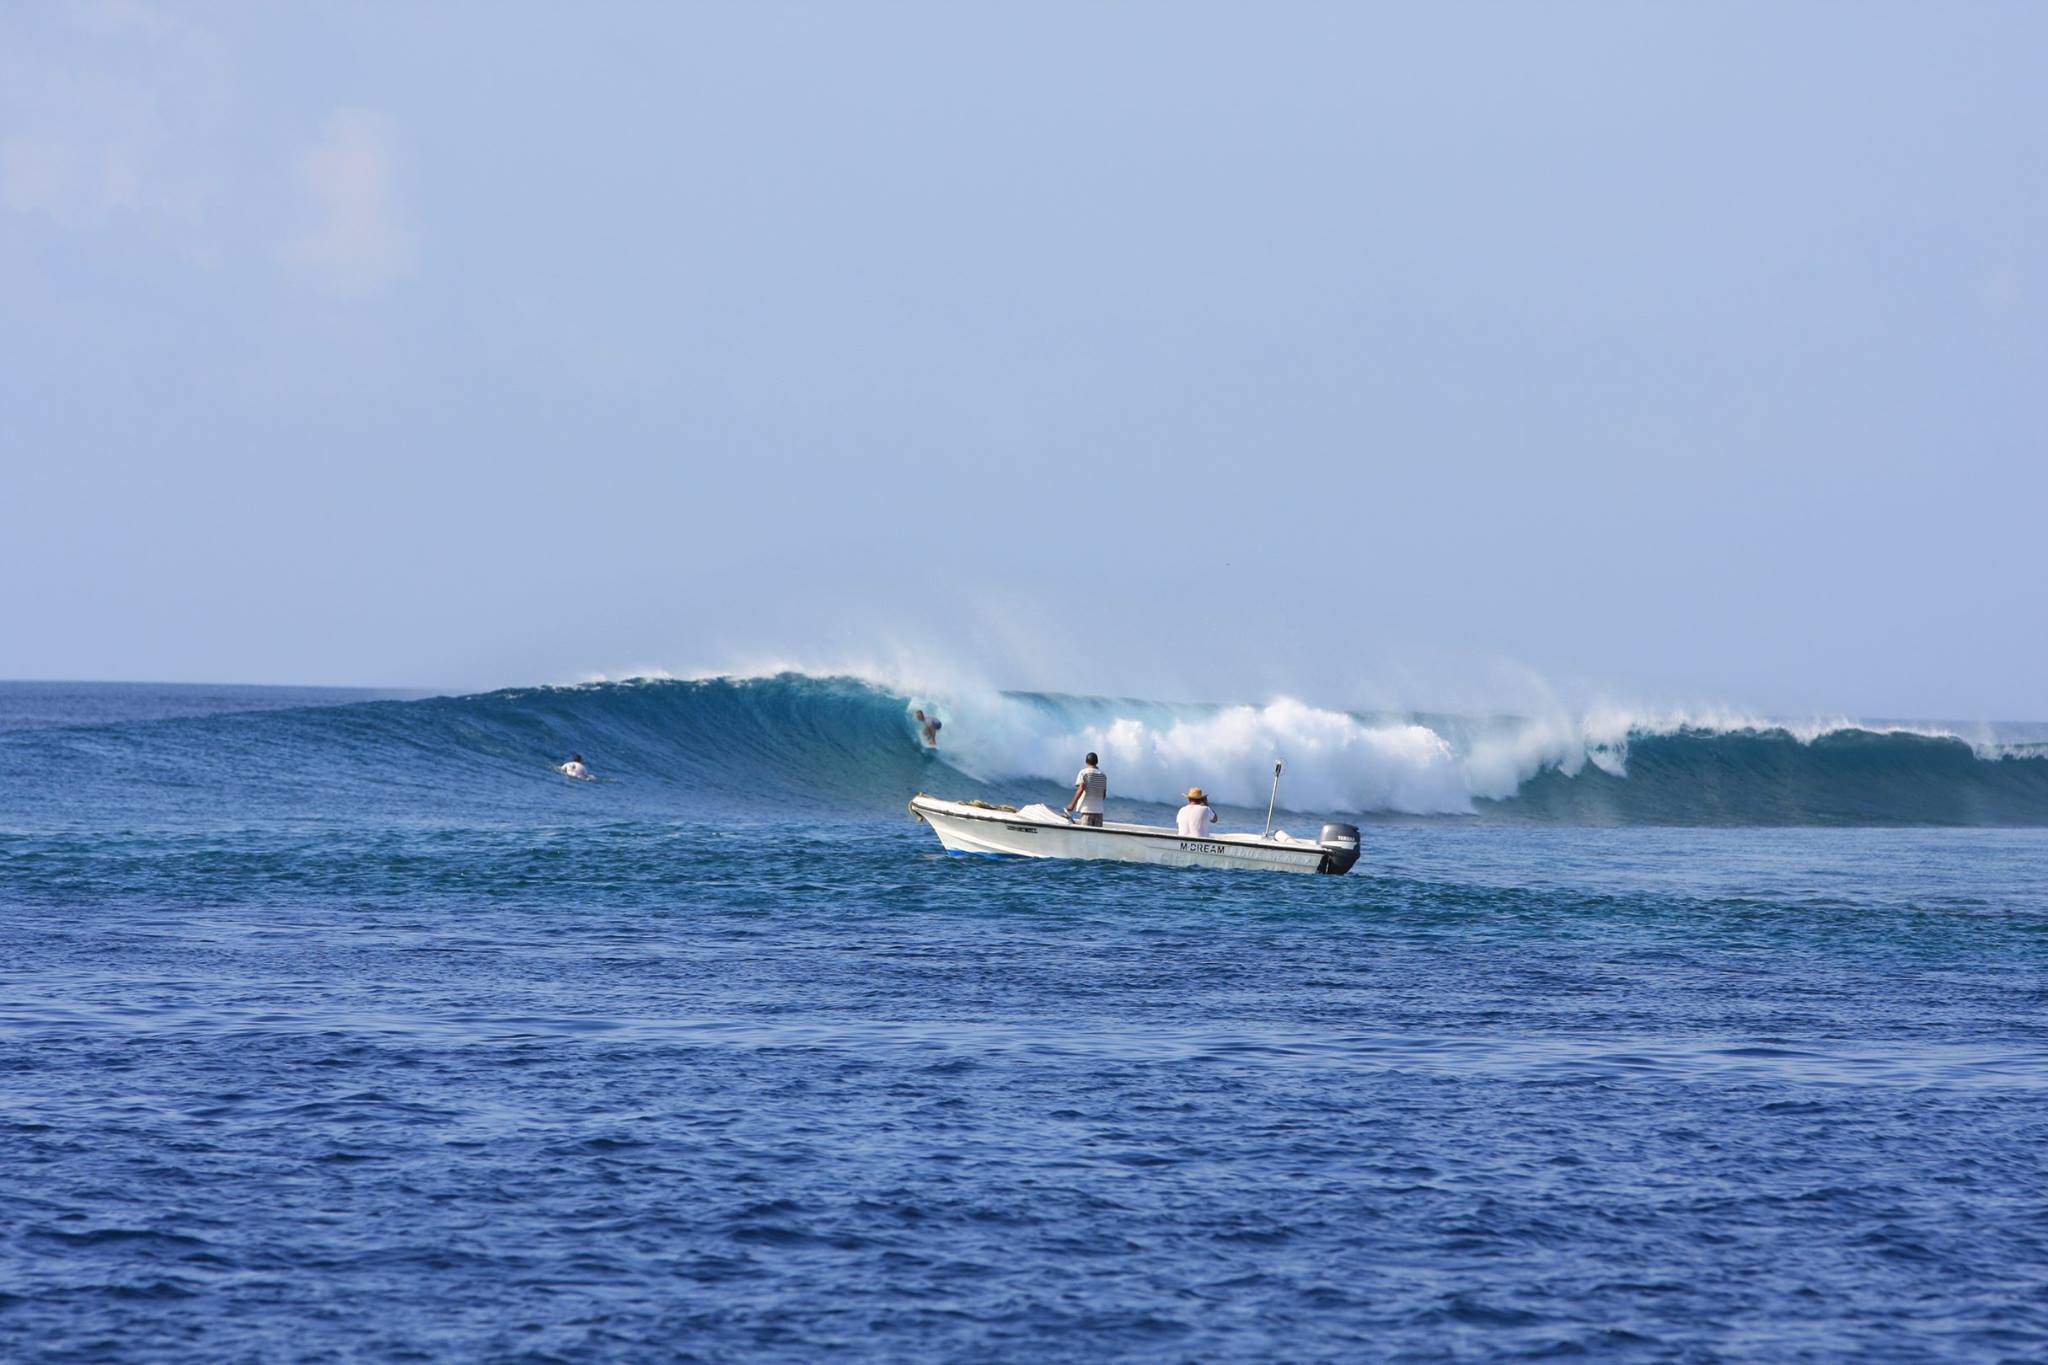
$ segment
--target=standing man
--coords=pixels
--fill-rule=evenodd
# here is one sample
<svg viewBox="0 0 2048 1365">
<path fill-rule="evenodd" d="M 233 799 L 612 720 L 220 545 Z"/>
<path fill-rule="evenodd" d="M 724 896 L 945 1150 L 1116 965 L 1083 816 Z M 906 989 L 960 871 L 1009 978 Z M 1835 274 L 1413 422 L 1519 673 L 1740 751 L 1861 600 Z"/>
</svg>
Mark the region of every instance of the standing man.
<svg viewBox="0 0 2048 1365">
<path fill-rule="evenodd" d="M 1082 824 L 1093 827 L 1102 827 L 1106 804 L 1107 778 L 1097 765 L 1098 755 L 1090 751 L 1085 757 L 1085 765 L 1077 775 L 1074 793 L 1065 809 L 1069 812 L 1079 811 Z"/>
</svg>

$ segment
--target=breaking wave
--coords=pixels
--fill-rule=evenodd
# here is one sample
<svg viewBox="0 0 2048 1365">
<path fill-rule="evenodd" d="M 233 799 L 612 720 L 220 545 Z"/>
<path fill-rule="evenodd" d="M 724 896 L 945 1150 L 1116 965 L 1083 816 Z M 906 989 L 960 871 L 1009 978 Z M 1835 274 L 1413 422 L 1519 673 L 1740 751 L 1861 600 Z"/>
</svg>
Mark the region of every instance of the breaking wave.
<svg viewBox="0 0 2048 1365">
<path fill-rule="evenodd" d="M 986 783 L 1017 775 L 1065 779 L 1083 750 L 1098 750 L 1116 792 L 1164 803 L 1195 782 L 1228 804 L 1259 809 L 1267 799 L 1273 759 L 1286 761 L 1282 803 L 1295 809 L 1381 815 L 1470 816 L 1566 823 L 1750 824 L 2048 824 L 2048 733 L 1984 734 L 1972 740 L 1937 727 L 1824 722 L 1793 725 L 1731 716 L 1647 715 L 1608 709 L 1571 717 L 1470 717 L 1339 712 L 1284 699 L 1261 705 L 1197 706 L 1001 693 L 941 704 L 949 762 Z"/>
<path fill-rule="evenodd" d="M 318 820 L 339 802 L 405 815 L 490 814 L 521 820 L 564 809 L 634 818 L 673 808 L 866 814 L 897 808 L 914 791 L 1040 800 L 1063 795 L 1084 751 L 1100 752 L 1117 800 L 1168 803 L 1196 783 L 1227 805 L 1263 809 L 1275 758 L 1286 761 L 1280 805 L 1300 812 L 1565 823 L 2048 825 L 2048 731 L 2015 729 L 1965 736 L 1936 727 L 1835 722 L 1797 726 L 1741 717 L 1598 712 L 1554 717 L 1471 717 L 1331 711 L 1284 698 L 1261 705 L 1202 705 L 967 689 L 926 694 L 852 678 L 788 674 L 753 679 L 640 680 L 114 724 L 31 729 L 0 735 L 0 779 L 60 820 L 71 792 L 91 790 L 94 817 L 116 807 L 134 817 L 267 815 Z M 565 785 L 548 765 L 579 750 L 605 782 Z M 911 712 L 921 705 L 945 721 L 938 750 L 921 746 Z"/>
</svg>

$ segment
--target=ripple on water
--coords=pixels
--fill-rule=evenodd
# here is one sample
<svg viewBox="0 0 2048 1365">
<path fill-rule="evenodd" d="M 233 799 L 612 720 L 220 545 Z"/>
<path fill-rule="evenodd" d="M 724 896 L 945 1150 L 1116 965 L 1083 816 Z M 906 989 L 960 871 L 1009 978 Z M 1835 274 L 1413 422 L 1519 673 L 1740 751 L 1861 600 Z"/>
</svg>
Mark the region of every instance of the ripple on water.
<svg viewBox="0 0 2048 1365">
<path fill-rule="evenodd" d="M 2030 1358 L 2046 1354 L 2048 1247 L 2035 1206 L 2048 1054 L 2040 853 L 2027 840 L 1773 833 L 1769 849 L 1641 831 L 1376 831 L 1380 872 L 1339 882 L 1119 875 L 927 861 L 903 830 L 852 825 L 803 876 L 756 868 L 768 848 L 737 835 L 678 875 L 632 826 L 550 832 L 548 854 L 503 877 L 504 831 L 394 831 L 279 834 L 38 839 L 30 886 L 0 924 L 0 1356 L 89 1360 L 149 1350 L 158 1358 L 811 1357 L 1242 1360 L 1603 1353 L 1665 1358 Z M 263 870 L 304 859 L 321 874 L 282 882 Z"/>
</svg>

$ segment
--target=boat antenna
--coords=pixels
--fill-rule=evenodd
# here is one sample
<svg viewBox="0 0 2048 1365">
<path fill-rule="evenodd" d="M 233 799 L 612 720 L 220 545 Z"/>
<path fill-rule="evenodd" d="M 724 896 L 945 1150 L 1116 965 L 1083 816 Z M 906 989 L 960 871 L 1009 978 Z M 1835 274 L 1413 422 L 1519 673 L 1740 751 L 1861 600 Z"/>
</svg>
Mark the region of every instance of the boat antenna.
<svg viewBox="0 0 2048 1365">
<path fill-rule="evenodd" d="M 1274 774 L 1271 797 L 1269 799 L 1269 806 L 1264 837 L 1271 837 L 1274 806 L 1277 800 L 1277 786 L 1283 767 L 1282 762 L 1276 760 L 1274 767 Z"/>
</svg>

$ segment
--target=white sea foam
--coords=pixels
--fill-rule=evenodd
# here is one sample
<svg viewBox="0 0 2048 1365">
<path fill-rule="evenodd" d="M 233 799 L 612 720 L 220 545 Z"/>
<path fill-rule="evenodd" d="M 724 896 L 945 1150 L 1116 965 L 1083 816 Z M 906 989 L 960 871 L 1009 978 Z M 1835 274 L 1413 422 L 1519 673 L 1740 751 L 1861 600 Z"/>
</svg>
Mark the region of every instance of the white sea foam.
<svg viewBox="0 0 2048 1365">
<path fill-rule="evenodd" d="M 1017 775 L 1067 780 L 1088 750 L 1098 752 L 1120 795 L 1163 802 L 1176 801 L 1189 785 L 1201 785 L 1224 804 L 1264 805 L 1276 755 L 1290 765 L 1285 785 L 1289 804 L 1297 808 L 1455 813 L 1470 810 L 1469 793 L 1456 757 L 1442 736 L 1423 724 L 1376 724 L 1283 698 L 1262 706 L 1179 707 L 1159 704 L 985 694 L 941 703 L 945 757 L 970 775 L 990 782 Z"/>
<path fill-rule="evenodd" d="M 1573 714 L 1483 718 L 1364 716 L 1312 706 L 1285 696 L 1261 705 L 1202 706 L 982 692 L 951 694 L 924 692 L 909 703 L 934 708 L 945 721 L 943 756 L 971 776 L 993 783 L 1018 776 L 1067 781 L 1089 749 L 1099 753 L 1118 795 L 1174 803 L 1189 785 L 1200 785 L 1225 804 L 1256 808 L 1265 804 L 1275 758 L 1287 762 L 1282 802 L 1292 809 L 1440 814 L 1470 812 L 1476 799 L 1505 799 L 1546 768 L 1574 776 L 1589 764 L 1615 777 L 1627 777 L 1630 740 L 1691 730 L 1725 734 L 1781 732 L 1804 744 L 1847 729 L 1959 739 L 1943 726 L 1862 724 L 1847 718 L 1780 721 L 1717 708 L 1643 710 L 1608 704 Z M 2005 746 L 1979 746 L 1978 753 L 1992 757 Z"/>
</svg>

